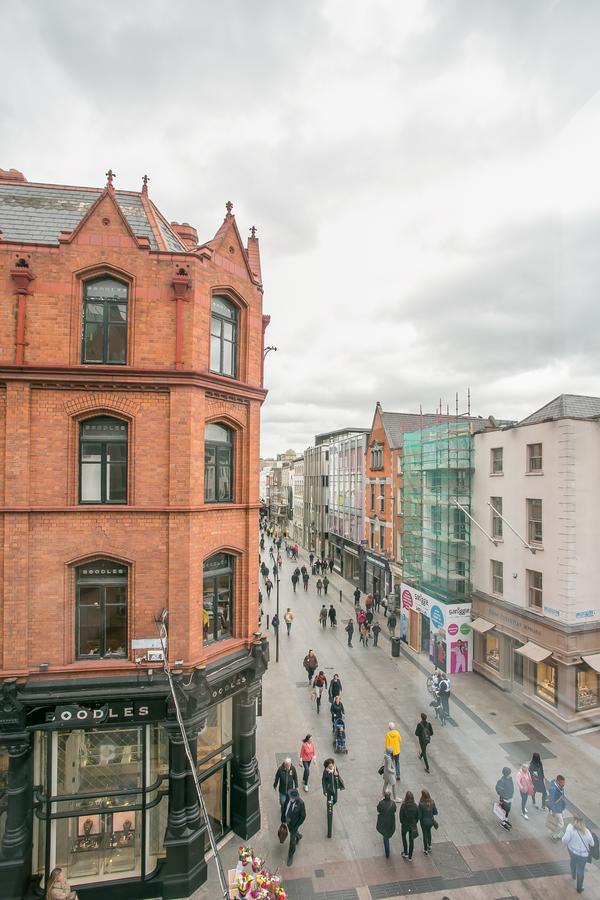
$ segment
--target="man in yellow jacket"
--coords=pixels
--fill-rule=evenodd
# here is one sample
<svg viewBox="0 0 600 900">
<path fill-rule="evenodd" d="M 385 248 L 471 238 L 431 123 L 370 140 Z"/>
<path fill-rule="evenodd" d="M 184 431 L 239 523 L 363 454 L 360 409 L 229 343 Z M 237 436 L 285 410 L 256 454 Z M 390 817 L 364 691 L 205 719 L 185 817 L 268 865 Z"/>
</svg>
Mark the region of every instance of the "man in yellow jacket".
<svg viewBox="0 0 600 900">
<path fill-rule="evenodd" d="M 388 732 L 386 733 L 385 746 L 385 750 L 391 750 L 396 772 L 396 780 L 400 781 L 400 764 L 399 759 L 401 748 L 402 738 L 394 723 L 395 722 L 388 722 Z"/>
</svg>

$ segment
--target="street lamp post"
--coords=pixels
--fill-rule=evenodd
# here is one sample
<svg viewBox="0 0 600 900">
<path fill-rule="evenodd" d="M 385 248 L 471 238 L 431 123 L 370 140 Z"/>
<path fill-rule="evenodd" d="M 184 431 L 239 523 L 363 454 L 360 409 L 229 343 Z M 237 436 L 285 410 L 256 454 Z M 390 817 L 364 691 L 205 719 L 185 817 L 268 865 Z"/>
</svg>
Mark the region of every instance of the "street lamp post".
<svg viewBox="0 0 600 900">
<path fill-rule="evenodd" d="M 277 574 L 276 577 L 276 612 L 278 624 L 275 630 L 276 638 L 276 662 L 279 662 L 279 630 L 280 626 L 279 607 L 279 586 L 280 582 L 279 571 L 279 566 L 276 560 L 275 562 L 275 566 Z"/>
</svg>

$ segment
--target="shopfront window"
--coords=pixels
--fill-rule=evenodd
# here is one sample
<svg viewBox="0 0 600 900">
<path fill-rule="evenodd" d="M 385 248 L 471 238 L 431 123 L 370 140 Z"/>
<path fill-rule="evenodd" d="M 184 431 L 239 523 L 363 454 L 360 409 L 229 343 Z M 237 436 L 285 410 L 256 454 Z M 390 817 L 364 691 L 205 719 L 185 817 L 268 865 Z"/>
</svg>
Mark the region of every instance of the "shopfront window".
<svg viewBox="0 0 600 900">
<path fill-rule="evenodd" d="M 125 657 L 127 652 L 128 588 L 128 567 L 110 560 L 100 559 L 78 567 L 76 575 L 77 607 L 76 638 L 76 658 L 106 658 Z"/>
<path fill-rule="evenodd" d="M 536 695 L 545 701 L 555 706 L 557 705 L 557 689 L 558 677 L 556 665 L 546 662 L 537 663 L 536 670 L 536 674 L 535 691 Z"/>
<path fill-rule="evenodd" d="M 493 634 L 486 634 L 484 639 L 485 641 L 485 661 L 489 666 L 498 671 L 499 669 L 499 638 Z"/>
<path fill-rule="evenodd" d="M 582 711 L 598 707 L 600 705 L 599 698 L 599 675 L 591 668 L 587 666 L 582 666 L 577 669 L 576 688 L 576 711 Z"/>
<path fill-rule="evenodd" d="M 523 643 L 515 641 L 513 644 L 513 679 L 515 683 L 521 686 L 523 685 L 523 656 L 521 653 L 517 653 L 516 650 L 523 646 Z"/>
<path fill-rule="evenodd" d="M 69 882 L 80 884 L 121 878 L 143 877 L 153 871 L 162 855 L 168 803 L 168 743 L 160 725 L 70 730 L 36 733 L 36 778 L 42 786 L 36 811 L 37 825 L 35 865 L 39 873 L 47 875 L 56 865 L 62 867 Z"/>
<path fill-rule="evenodd" d="M 224 758 L 231 753 L 231 748 L 233 725 L 232 714 L 232 698 L 227 698 L 226 700 L 209 709 L 207 714 L 206 723 L 198 735 L 197 742 L 197 766 L 199 774 L 217 762 L 219 758 Z"/>
<path fill-rule="evenodd" d="M 228 554 L 220 553 L 206 560 L 204 564 L 203 595 L 203 631 L 204 645 L 233 636 L 233 617 L 234 611 L 233 594 L 234 558 Z"/>
<path fill-rule="evenodd" d="M 8 780 L 9 758 L 8 750 L 5 748 L 0 748 L 0 848 L 1 848 L 5 830 L 8 805 Z"/>
</svg>

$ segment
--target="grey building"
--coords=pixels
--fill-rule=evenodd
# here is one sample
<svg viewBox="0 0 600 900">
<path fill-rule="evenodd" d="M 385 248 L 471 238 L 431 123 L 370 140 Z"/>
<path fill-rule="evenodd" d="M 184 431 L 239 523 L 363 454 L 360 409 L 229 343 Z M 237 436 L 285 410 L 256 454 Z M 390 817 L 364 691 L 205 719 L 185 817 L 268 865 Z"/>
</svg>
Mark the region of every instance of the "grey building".
<svg viewBox="0 0 600 900">
<path fill-rule="evenodd" d="M 329 480 L 329 449 L 327 441 L 319 440 L 325 436 L 317 435 L 315 439 L 315 445 L 306 449 L 304 453 L 304 536 L 303 543 L 306 548 L 320 556 L 328 556 L 329 551 L 328 528 Z"/>
<path fill-rule="evenodd" d="M 369 429 L 356 429 L 342 429 L 329 435 L 329 492 L 328 515 L 329 546 L 335 568 L 343 577 L 359 586 L 361 570 L 362 544 L 364 537 L 365 455 Z"/>
</svg>

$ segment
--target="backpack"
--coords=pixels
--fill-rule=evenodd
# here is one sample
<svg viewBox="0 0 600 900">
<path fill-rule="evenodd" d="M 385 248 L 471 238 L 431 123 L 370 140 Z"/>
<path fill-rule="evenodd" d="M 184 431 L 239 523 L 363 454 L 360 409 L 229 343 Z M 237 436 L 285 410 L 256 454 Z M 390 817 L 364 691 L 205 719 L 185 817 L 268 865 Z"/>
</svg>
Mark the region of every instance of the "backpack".
<svg viewBox="0 0 600 900">
<path fill-rule="evenodd" d="M 593 845 L 589 852 L 588 861 L 590 863 L 593 859 L 598 860 L 600 857 L 600 842 L 597 834 L 591 832 L 593 840 Z"/>
</svg>

